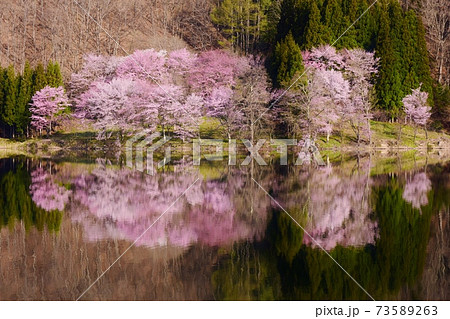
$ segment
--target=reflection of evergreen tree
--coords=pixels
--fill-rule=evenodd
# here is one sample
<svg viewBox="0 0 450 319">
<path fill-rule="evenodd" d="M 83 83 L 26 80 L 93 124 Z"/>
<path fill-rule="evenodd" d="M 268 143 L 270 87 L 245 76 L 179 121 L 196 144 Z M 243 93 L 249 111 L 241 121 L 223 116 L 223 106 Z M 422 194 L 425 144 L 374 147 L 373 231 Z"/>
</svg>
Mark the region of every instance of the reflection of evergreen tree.
<svg viewBox="0 0 450 319">
<path fill-rule="evenodd" d="M 381 187 L 375 191 L 376 195 L 376 213 L 380 223 L 380 237 L 376 244 L 376 252 L 375 257 L 379 265 L 380 277 L 379 284 L 382 285 L 382 291 L 388 291 L 397 292 L 405 284 L 413 284 L 422 273 L 426 255 L 426 248 L 428 241 L 433 204 L 430 200 L 429 205 L 422 207 L 420 212 L 402 198 L 403 189 L 397 183 L 392 181 L 388 186 Z"/>
<path fill-rule="evenodd" d="M 276 210 L 269 225 L 265 242 L 254 246 L 247 244 L 237 244 L 233 249 L 229 258 L 219 263 L 218 269 L 213 276 L 213 282 L 218 299 L 257 299 L 272 298 L 288 300 L 363 300 L 369 299 L 362 289 L 320 249 L 302 244 L 304 233 L 289 217 Z M 424 265 L 432 212 L 435 206 L 433 191 L 429 193 L 429 205 L 421 207 L 420 211 L 402 198 L 403 189 L 394 179 L 384 185 L 373 189 L 374 218 L 379 222 L 379 237 L 374 244 L 369 244 L 364 247 L 346 247 L 338 246 L 328 253 L 376 299 L 388 299 L 397 296 L 401 288 L 414 283 L 420 278 Z M 301 219 L 302 214 L 298 212 L 299 223 L 304 223 Z M 275 263 L 276 269 L 272 268 Z"/>
<path fill-rule="evenodd" d="M 51 231 L 58 231 L 62 220 L 62 213 L 56 210 L 48 212 L 38 207 L 32 200 L 29 193 L 29 188 L 31 181 L 30 176 L 23 164 L 16 163 L 13 168 L 5 173 L 0 171 L 0 228 L 7 225 L 12 227 L 16 221 L 22 221 L 26 229 L 30 229 L 33 225 L 39 230 L 46 228 Z M 12 164 L 12 160 L 2 160 L 8 161 Z"/>
<path fill-rule="evenodd" d="M 215 296 L 217 300 L 277 300 L 281 298 L 280 290 L 279 277 L 276 268 L 276 261 L 268 247 L 255 248 L 253 244 L 247 242 L 234 245 L 231 249 L 230 256 L 221 260 L 219 263 L 218 270 L 213 274 L 212 281 L 215 292 Z"/>
<path fill-rule="evenodd" d="M 295 224 L 289 216 L 282 211 L 276 211 L 268 228 L 269 237 L 271 238 L 271 243 L 277 254 L 278 255 L 283 257 L 290 264 L 301 248 L 304 235 L 303 230 L 299 228 L 297 224 Z M 291 213 L 294 218 L 302 224 L 300 218 L 296 218 L 297 216 L 304 217 L 304 215 L 302 214 Z"/>
</svg>

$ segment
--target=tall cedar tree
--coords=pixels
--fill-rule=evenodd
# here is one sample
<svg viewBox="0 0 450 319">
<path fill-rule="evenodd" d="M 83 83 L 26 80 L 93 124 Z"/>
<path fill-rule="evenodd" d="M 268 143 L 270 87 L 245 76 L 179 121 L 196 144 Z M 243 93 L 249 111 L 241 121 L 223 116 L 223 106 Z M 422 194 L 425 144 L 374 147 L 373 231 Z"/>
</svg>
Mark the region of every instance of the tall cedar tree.
<svg viewBox="0 0 450 319">
<path fill-rule="evenodd" d="M 63 82 L 62 77 L 58 63 L 49 62 L 46 71 L 41 63 L 33 70 L 27 60 L 24 67 L 23 74 L 16 74 L 12 65 L 5 69 L 0 68 L 0 136 L 10 137 L 21 136 L 27 133 L 31 118 L 31 114 L 29 110 L 29 104 L 34 93 L 42 89 L 47 85 L 54 87 L 62 86 Z"/>
<path fill-rule="evenodd" d="M 310 3 L 310 10 L 308 20 L 305 31 L 305 38 L 304 43 L 302 46 L 303 49 L 311 49 L 312 47 L 316 47 L 320 45 L 328 42 L 329 34 L 328 36 L 325 26 L 321 22 L 321 18 L 320 11 L 315 1 L 313 0 Z"/>
<path fill-rule="evenodd" d="M 294 80 L 304 72 L 304 68 L 302 56 L 301 51 L 299 47 L 296 43 L 293 37 L 292 33 L 288 33 L 285 39 L 281 40 L 281 42 L 278 42 L 275 48 L 274 61 L 274 69 L 277 70 L 275 79 L 277 84 L 282 87 L 288 87 L 292 82 Z"/>
<path fill-rule="evenodd" d="M 49 61 L 47 67 L 45 75 L 46 79 L 47 85 L 51 87 L 58 87 L 63 86 L 63 82 L 61 74 L 59 65 L 56 61 L 54 64 L 52 61 Z"/>
<path fill-rule="evenodd" d="M 30 64 L 26 61 L 22 77 L 21 77 L 17 102 L 16 123 L 17 133 L 22 136 L 27 130 L 30 120 L 29 103 L 31 102 L 31 98 L 33 94 L 33 71 L 30 66 Z"/>
<path fill-rule="evenodd" d="M 36 67 L 33 73 L 33 93 L 38 91 L 44 88 L 47 84 L 46 73 L 44 67 L 40 62 Z"/>
<path fill-rule="evenodd" d="M 4 88 L 3 92 L 4 96 L 4 101 L 2 113 L 2 120 L 8 127 L 8 135 L 15 137 L 14 127 L 16 114 L 16 105 L 18 89 L 18 78 L 15 73 L 14 68 L 11 64 L 7 69 L 4 81 Z"/>
</svg>

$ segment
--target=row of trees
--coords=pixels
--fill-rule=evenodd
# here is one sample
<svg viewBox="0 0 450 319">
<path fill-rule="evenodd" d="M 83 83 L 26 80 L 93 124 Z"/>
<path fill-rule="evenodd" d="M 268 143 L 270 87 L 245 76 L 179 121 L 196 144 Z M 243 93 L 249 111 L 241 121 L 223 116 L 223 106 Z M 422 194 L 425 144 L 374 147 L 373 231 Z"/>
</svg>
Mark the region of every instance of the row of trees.
<svg viewBox="0 0 450 319">
<path fill-rule="evenodd" d="M 16 73 L 13 66 L 11 65 L 5 69 L 0 68 L 0 136 L 8 137 L 25 136 L 29 136 L 29 131 L 31 120 L 31 113 L 29 107 L 31 101 L 34 94 L 46 86 L 57 87 L 63 85 L 63 81 L 58 63 L 54 63 L 50 61 L 45 69 L 42 64 L 38 64 L 33 70 L 28 62 L 27 62 L 22 73 Z"/>
<path fill-rule="evenodd" d="M 326 135 L 327 140 L 334 131 L 342 132 L 345 127 L 349 127 L 354 131 L 357 143 L 371 140 L 370 123 L 375 96 L 374 91 L 374 77 L 377 73 L 379 60 L 374 54 L 360 49 L 345 49 L 338 51 L 332 46 L 322 46 L 309 51 L 289 50 L 289 54 L 278 61 L 280 70 L 284 69 L 285 83 L 291 87 L 288 92 L 272 91 L 262 61 L 252 57 L 240 57 L 225 51 L 206 51 L 196 56 L 185 49 L 170 52 L 150 50 L 138 51 L 129 56 L 121 57 L 87 56 L 82 71 L 72 75 L 69 92 L 74 104 L 74 115 L 80 119 L 92 121 L 102 137 L 116 131 L 122 133 L 145 130 L 149 131 L 162 130 L 164 137 L 168 134 L 185 139 L 199 136 L 201 123 L 205 117 L 213 118 L 228 139 L 239 137 L 254 140 L 257 135 L 278 133 L 315 138 L 319 135 Z M 41 133 L 44 129 L 50 134 L 59 116 L 67 110 L 70 104 L 63 87 L 54 88 L 47 86 L 32 96 L 31 111 L 31 126 Z M 427 105 L 428 94 L 418 88 L 402 100 L 406 119 L 418 125 L 426 125 L 430 115 L 430 109 Z M 288 82 L 297 66 L 302 67 L 297 71 L 302 71 L 305 64 L 306 70 L 299 81 Z M 282 45 L 296 47 L 294 39 L 290 33 Z"/>
<path fill-rule="evenodd" d="M 276 33 L 276 26 L 279 15 L 279 9 L 281 1 L 277 0 L 225 0 L 212 9 L 211 15 L 211 20 L 221 31 L 224 36 L 228 40 L 232 50 L 242 52 L 246 54 L 251 53 L 260 48 L 263 43 L 271 41 Z"/>
<path fill-rule="evenodd" d="M 247 137 L 252 137 L 270 115 L 266 114 L 257 126 L 252 124 L 266 109 L 270 100 L 269 83 L 264 67 L 259 60 L 249 57 L 239 57 L 224 51 L 206 51 L 196 56 L 185 49 L 168 52 L 150 49 L 136 52 L 129 56 L 121 58 L 90 55 L 86 57 L 84 66 L 80 72 L 73 75 L 70 84 L 70 94 L 75 103 L 75 114 L 78 118 L 93 120 L 96 127 L 104 132 L 115 130 L 124 131 L 160 129 L 164 135 L 173 134 L 182 138 L 198 136 L 200 124 L 204 115 L 216 118 L 230 139 L 233 134 L 240 133 Z"/>
<path fill-rule="evenodd" d="M 335 48 L 361 48 L 367 51 L 374 52 L 379 61 L 379 72 L 377 73 L 375 87 L 378 106 L 387 111 L 392 118 L 398 117 L 402 109 L 402 99 L 422 82 L 422 89 L 430 94 L 430 103 L 432 99 L 432 84 L 424 28 L 421 20 L 412 9 L 408 11 L 403 10 L 398 1 L 391 0 L 381 1 L 369 9 L 371 2 L 364 0 L 329 0 L 325 1 L 307 0 L 284 0 L 282 4 L 277 33 L 277 44 L 274 48 L 272 70 L 272 77 L 277 85 L 283 87 L 291 80 L 293 75 L 302 71 L 299 55 L 299 50 L 308 50 L 321 45 L 335 43 Z M 288 59 L 292 61 L 288 67 L 279 62 Z M 347 29 L 359 17 L 361 18 L 351 28 Z"/>
<path fill-rule="evenodd" d="M 358 145 L 364 140 L 370 143 L 371 137 L 370 123 L 376 98 L 375 88 L 377 75 L 380 69 L 380 58 L 376 58 L 375 54 L 358 48 L 352 49 L 345 49 L 338 51 L 333 47 L 327 45 L 301 52 L 290 32 L 287 37 L 279 43 L 274 51 L 281 53 L 274 62 L 279 71 L 277 80 L 290 90 L 280 100 L 280 110 L 283 119 L 288 126 L 288 133 L 307 135 L 315 138 L 319 134 L 325 134 L 328 140 L 330 135 L 334 130 L 341 132 L 345 126 L 349 126 L 354 132 Z M 429 96 L 427 92 L 422 91 L 422 83 L 405 95 L 401 102 L 401 108 L 398 112 L 398 117 L 406 116 L 405 121 L 414 125 L 416 130 L 419 125 L 425 128 L 431 115 L 431 108 L 428 104 Z"/>
<path fill-rule="evenodd" d="M 275 49 L 288 53 L 277 61 L 280 72 L 278 80 L 291 88 L 288 92 L 270 90 L 270 85 L 262 60 L 252 57 L 240 57 L 225 51 L 207 51 L 197 55 L 183 49 L 170 52 L 150 50 L 138 51 L 127 57 L 87 56 L 82 70 L 72 75 L 69 94 L 73 104 L 74 115 L 80 119 L 92 121 L 102 136 L 118 130 L 121 134 L 141 130 L 153 131 L 161 130 L 165 136 L 169 134 L 185 139 L 199 136 L 201 124 L 205 117 L 213 118 L 228 139 L 239 137 L 253 139 L 258 135 L 271 136 L 275 133 L 287 133 L 291 136 L 308 136 L 315 138 L 319 135 L 326 135 L 327 140 L 334 131 L 342 132 L 345 127 L 351 127 L 359 144 L 364 141 L 370 142 L 371 133 L 370 124 L 375 96 L 374 91 L 374 77 L 378 71 L 379 59 L 374 54 L 362 49 L 344 49 L 339 51 L 330 46 L 323 46 L 301 53 L 291 33 Z M 50 63 L 45 73 L 40 65 L 34 71 L 27 67 L 24 74 L 16 77 L 11 67 L 7 70 L 4 87 L 6 92 L 2 110 L 3 120 L 20 134 L 28 133 L 29 124 L 41 135 L 44 130 L 50 135 L 60 118 L 72 106 L 64 90 L 57 65 Z M 428 94 L 417 88 L 402 100 L 406 119 L 417 125 L 425 126 L 430 116 L 430 108 L 427 104 Z M 13 75 L 19 86 L 14 88 L 9 77 Z M 30 97 L 33 91 L 44 84 L 48 84 Z M 14 122 L 6 122 L 9 114 Z M 301 80 L 295 80 L 301 74 Z"/>
</svg>

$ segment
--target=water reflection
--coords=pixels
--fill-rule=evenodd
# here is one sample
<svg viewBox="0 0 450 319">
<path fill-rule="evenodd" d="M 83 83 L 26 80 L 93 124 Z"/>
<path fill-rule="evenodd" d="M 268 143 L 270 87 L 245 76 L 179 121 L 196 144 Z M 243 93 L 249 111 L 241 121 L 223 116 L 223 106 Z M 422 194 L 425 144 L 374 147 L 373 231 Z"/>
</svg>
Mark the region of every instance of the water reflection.
<svg viewBox="0 0 450 319">
<path fill-rule="evenodd" d="M 215 299 L 243 300 L 302 299 L 325 300 L 369 299 L 367 295 L 318 247 L 326 249 L 359 283 L 377 299 L 399 298 L 409 299 L 412 295 L 401 293 L 406 289 L 411 292 L 420 281 L 427 259 L 427 247 L 433 216 L 448 212 L 448 185 L 435 179 L 448 177 L 448 166 L 441 165 L 390 174 L 374 175 L 370 156 L 317 169 L 310 167 L 231 167 L 208 163 L 199 168 L 183 163 L 169 167 L 166 171 L 151 176 L 102 160 L 87 164 L 19 159 L 1 160 L 0 189 L 0 226 L 9 226 L 0 233 L 2 254 L 0 275 L 22 292 L 18 295 L 0 287 L 0 299 L 73 299 L 86 288 L 93 279 L 138 238 L 136 245 L 121 261 L 126 267 L 118 266 L 85 296 L 89 299 Z M 42 280 L 51 281 L 55 288 L 50 291 L 43 290 L 37 280 L 25 293 L 14 269 L 18 264 L 22 273 L 31 272 Z M 275 205 L 251 179 L 258 181 L 291 215 L 301 227 Z M 34 256 L 34 266 L 22 261 L 21 256 Z M 18 236 L 32 244 L 21 245 Z M 46 236 L 53 233 L 50 247 Z M 33 230 L 33 226 L 43 232 L 41 236 Z M 186 196 L 178 197 L 190 186 Z"/>
<path fill-rule="evenodd" d="M 232 174 L 221 180 L 206 180 L 191 166 L 178 165 L 170 172 L 152 176 L 137 172 L 130 169 L 109 166 L 100 160 L 91 170 L 67 174 L 65 169 L 53 166 L 49 163 L 39 166 L 32 171 L 31 193 L 36 204 L 42 208 L 63 210 L 70 197 L 70 204 L 66 211 L 73 221 L 82 224 L 85 230 L 86 239 L 90 241 L 109 239 L 120 239 L 132 241 L 139 239 L 135 244 L 149 247 L 164 246 L 188 247 L 196 243 L 206 244 L 211 246 L 232 243 L 243 239 L 260 240 L 266 227 L 268 199 L 260 201 L 267 205 L 251 212 L 240 203 L 240 199 L 233 196 L 243 185 L 243 174 Z M 150 226 L 151 230 L 140 236 Z M 184 196 L 179 196 L 189 188 Z M 70 186 L 66 189 L 61 184 Z"/>
</svg>

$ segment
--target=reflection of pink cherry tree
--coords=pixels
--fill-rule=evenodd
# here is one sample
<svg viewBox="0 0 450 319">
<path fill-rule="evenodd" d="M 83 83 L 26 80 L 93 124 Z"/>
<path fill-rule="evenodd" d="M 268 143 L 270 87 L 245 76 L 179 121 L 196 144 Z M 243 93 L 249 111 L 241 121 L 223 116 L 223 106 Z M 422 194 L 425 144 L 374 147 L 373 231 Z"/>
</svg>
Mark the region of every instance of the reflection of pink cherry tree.
<svg viewBox="0 0 450 319">
<path fill-rule="evenodd" d="M 32 181 L 30 188 L 30 191 L 32 198 L 36 205 L 48 211 L 57 210 L 62 211 L 69 199 L 71 191 L 62 186 L 58 185 L 54 175 L 49 174 L 49 173 L 41 167 L 36 169 L 31 173 Z"/>
<path fill-rule="evenodd" d="M 177 167 L 177 172 L 151 176 L 130 171 L 126 169 L 120 170 L 100 166 L 89 174 L 74 177 L 74 190 L 72 219 L 83 224 L 85 233 L 89 240 L 112 238 L 134 241 L 148 228 L 152 227 L 138 240 L 137 245 L 154 246 L 172 245 L 183 247 L 196 243 L 211 245 L 226 244 L 245 238 L 252 238 L 263 233 L 260 227 L 265 228 L 265 224 L 258 223 L 259 227 L 254 227 L 255 223 L 254 218 L 259 217 L 259 213 L 251 216 L 238 212 L 230 194 L 233 190 L 235 178 L 226 183 L 215 181 L 199 181 L 191 187 L 189 191 L 177 201 L 169 211 L 155 223 L 159 216 L 197 179 L 197 174 L 190 169 Z"/>
<path fill-rule="evenodd" d="M 359 246 L 374 242 L 377 235 L 377 223 L 370 219 L 369 187 L 370 181 L 369 175 L 363 170 L 348 176 L 326 170 L 316 172 L 311 176 L 310 185 L 310 195 L 309 214 L 310 218 L 307 223 L 305 228 L 315 241 L 328 250 L 333 249 L 336 245 L 349 246 Z M 315 245 L 313 240 L 305 234 L 304 239 L 305 243 Z"/>
<path fill-rule="evenodd" d="M 291 215 L 313 238 L 303 233 L 303 243 L 314 246 L 320 245 L 330 251 L 338 245 L 345 246 L 361 246 L 373 243 L 377 236 L 377 223 L 370 218 L 370 203 L 369 198 L 371 191 L 370 160 L 361 159 L 357 170 L 353 172 L 348 172 L 342 169 L 328 165 L 318 169 L 312 169 L 308 167 L 297 167 L 282 183 L 274 181 L 270 188 L 276 194 L 280 194 L 280 202 Z"/>
<path fill-rule="evenodd" d="M 408 179 L 404 188 L 403 197 L 404 200 L 412 204 L 413 207 L 420 209 L 420 207 L 428 204 L 428 196 L 427 198 L 428 193 L 431 189 L 431 182 L 424 171 L 420 173 L 416 173 L 412 178 Z"/>
</svg>

